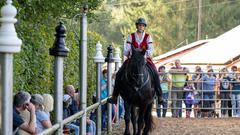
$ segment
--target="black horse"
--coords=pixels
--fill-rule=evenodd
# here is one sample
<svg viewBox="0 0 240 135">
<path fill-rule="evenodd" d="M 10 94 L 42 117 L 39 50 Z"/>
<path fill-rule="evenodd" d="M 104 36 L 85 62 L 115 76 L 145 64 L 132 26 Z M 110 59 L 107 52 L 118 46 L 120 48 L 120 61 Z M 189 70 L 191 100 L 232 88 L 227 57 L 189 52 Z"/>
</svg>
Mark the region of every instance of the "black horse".
<svg viewBox="0 0 240 135">
<path fill-rule="evenodd" d="M 153 120 L 152 114 L 151 113 L 155 94 L 154 85 L 154 81 L 151 69 L 147 63 L 146 59 L 144 58 L 145 52 L 146 51 L 139 51 L 133 47 L 132 50 L 132 56 L 126 61 L 125 62 L 118 72 L 116 76 L 116 78 L 114 90 L 119 91 L 124 101 L 125 113 L 125 130 L 124 135 L 130 135 L 129 124 L 131 119 L 133 127 L 133 135 L 141 135 L 141 133 L 144 135 L 148 135 L 151 130 L 152 130 L 154 125 Z M 136 133 L 136 129 L 138 129 L 137 131 Z"/>
</svg>

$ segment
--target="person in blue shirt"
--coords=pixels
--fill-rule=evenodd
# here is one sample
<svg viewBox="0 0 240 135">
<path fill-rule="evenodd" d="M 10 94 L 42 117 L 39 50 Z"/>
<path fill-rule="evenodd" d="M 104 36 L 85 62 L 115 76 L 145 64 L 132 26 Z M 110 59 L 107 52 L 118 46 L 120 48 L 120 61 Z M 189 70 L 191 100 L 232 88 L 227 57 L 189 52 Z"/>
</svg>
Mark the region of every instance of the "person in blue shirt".
<svg viewBox="0 0 240 135">
<path fill-rule="evenodd" d="M 44 130 L 48 128 L 52 127 L 51 121 L 50 120 L 50 116 L 45 112 L 42 110 L 44 109 L 43 102 L 44 99 L 43 98 L 40 94 L 35 94 L 31 96 L 31 98 L 30 103 L 31 101 L 32 105 L 33 103 L 36 109 L 35 114 L 36 112 L 37 126 L 37 133 L 41 133 Z"/>
<path fill-rule="evenodd" d="M 215 96 L 215 89 L 216 81 L 216 77 L 214 76 L 213 69 L 209 69 L 207 72 L 207 74 L 203 76 L 202 80 L 203 82 L 203 99 L 206 101 L 203 101 L 203 104 L 205 104 L 207 108 L 213 108 L 215 101 L 214 102 Z"/>
<path fill-rule="evenodd" d="M 108 97 L 107 82 L 107 69 L 104 69 L 102 72 L 101 87 L 101 100 L 102 100 Z M 102 110 L 102 129 L 106 129 L 107 127 L 107 104 L 105 104 L 101 106 Z"/>
</svg>

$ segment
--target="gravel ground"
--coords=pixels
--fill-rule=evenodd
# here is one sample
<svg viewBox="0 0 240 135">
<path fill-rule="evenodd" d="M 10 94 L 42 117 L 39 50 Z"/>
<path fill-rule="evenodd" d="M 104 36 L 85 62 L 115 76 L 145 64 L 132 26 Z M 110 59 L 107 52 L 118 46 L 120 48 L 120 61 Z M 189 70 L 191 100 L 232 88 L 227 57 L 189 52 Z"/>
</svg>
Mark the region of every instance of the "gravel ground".
<svg viewBox="0 0 240 135">
<path fill-rule="evenodd" d="M 156 126 L 154 130 L 150 135 L 240 135 L 240 118 L 200 118 L 202 119 L 192 118 L 187 119 L 185 118 L 158 118 L 154 117 L 155 125 Z M 115 124 L 113 127 L 113 131 L 110 135 L 121 135 L 123 134 L 125 125 L 123 120 L 120 124 Z"/>
</svg>

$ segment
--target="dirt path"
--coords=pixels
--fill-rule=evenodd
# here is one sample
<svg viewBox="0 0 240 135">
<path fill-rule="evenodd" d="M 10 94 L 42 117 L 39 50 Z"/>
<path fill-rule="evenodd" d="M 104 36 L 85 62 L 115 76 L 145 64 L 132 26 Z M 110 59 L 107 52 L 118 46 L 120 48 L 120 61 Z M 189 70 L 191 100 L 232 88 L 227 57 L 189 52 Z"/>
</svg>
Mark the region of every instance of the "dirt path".
<svg viewBox="0 0 240 135">
<path fill-rule="evenodd" d="M 218 119 L 214 118 L 208 119 L 210 118 L 204 118 L 198 119 L 192 118 L 188 119 L 184 118 L 179 119 L 175 118 L 154 118 L 156 126 L 155 130 L 150 134 L 153 135 L 240 135 L 240 118 L 224 118 Z M 113 127 L 113 131 L 112 135 L 122 135 L 124 131 L 124 120 L 120 125 L 116 125 Z"/>
</svg>

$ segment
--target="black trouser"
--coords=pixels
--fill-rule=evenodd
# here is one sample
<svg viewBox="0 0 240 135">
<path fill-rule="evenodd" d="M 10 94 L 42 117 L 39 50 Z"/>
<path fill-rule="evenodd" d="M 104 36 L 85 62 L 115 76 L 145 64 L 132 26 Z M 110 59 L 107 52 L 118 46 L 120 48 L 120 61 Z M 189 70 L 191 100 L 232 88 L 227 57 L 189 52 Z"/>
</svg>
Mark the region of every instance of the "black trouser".
<svg viewBox="0 0 240 135">
<path fill-rule="evenodd" d="M 152 75 L 154 80 L 153 79 L 154 83 L 155 91 L 157 95 L 158 96 L 162 96 L 162 90 L 160 86 L 160 81 L 158 73 L 155 66 L 149 63 L 146 64 L 149 70 L 151 75 Z"/>
</svg>

